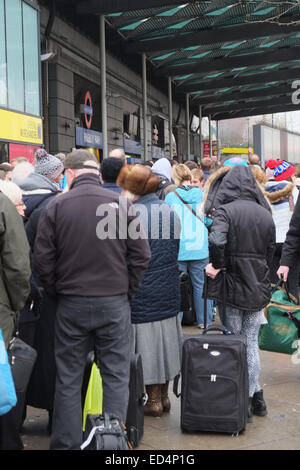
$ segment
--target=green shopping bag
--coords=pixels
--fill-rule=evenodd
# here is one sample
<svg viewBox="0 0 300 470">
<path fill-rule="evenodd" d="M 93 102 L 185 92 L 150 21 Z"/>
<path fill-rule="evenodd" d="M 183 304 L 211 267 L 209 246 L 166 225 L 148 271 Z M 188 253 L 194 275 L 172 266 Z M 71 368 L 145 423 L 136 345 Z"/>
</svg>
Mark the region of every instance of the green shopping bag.
<svg viewBox="0 0 300 470">
<path fill-rule="evenodd" d="M 100 371 L 95 362 L 94 362 L 92 366 L 91 373 L 89 381 L 86 395 L 84 404 L 83 415 L 83 431 L 85 431 L 86 418 L 88 414 L 98 415 L 102 413 L 102 402 L 103 398 L 102 387 L 102 381 Z"/>
<path fill-rule="evenodd" d="M 300 329 L 300 307 L 297 303 L 297 300 L 290 294 L 288 292 L 286 284 L 284 282 L 284 289 L 279 286 L 284 281 L 279 281 L 278 285 L 272 285 L 272 291 L 270 303 L 268 305 L 265 309 L 265 315 L 269 324 L 261 325 L 258 339 L 260 349 L 270 351 L 288 354 L 292 354 L 296 352 L 298 348 L 298 344 Z"/>
</svg>

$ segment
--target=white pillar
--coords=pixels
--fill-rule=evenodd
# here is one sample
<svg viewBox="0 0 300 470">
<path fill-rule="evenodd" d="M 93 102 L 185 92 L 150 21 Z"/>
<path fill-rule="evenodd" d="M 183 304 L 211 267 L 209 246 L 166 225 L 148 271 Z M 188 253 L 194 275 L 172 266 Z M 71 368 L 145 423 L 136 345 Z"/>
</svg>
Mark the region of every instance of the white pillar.
<svg viewBox="0 0 300 470">
<path fill-rule="evenodd" d="M 202 130 L 202 107 L 203 106 L 199 105 L 199 135 L 200 153 L 200 160 L 202 160 L 203 156 L 203 147 Z"/>
<path fill-rule="evenodd" d="M 187 160 L 189 160 L 190 152 L 190 133 L 189 129 L 190 125 L 190 117 L 189 98 L 189 93 L 187 93 L 186 96 L 186 122 L 187 148 Z"/>
<path fill-rule="evenodd" d="M 100 64 L 101 86 L 101 106 L 102 124 L 103 146 L 103 158 L 108 158 L 108 143 L 107 120 L 107 101 L 106 96 L 107 92 L 106 81 L 106 53 L 105 30 L 105 16 L 101 14 L 100 19 Z"/>
<path fill-rule="evenodd" d="M 209 143 L 210 155 L 210 159 L 212 156 L 212 138 L 211 123 L 211 115 L 209 115 Z"/>
<path fill-rule="evenodd" d="M 146 55 L 144 52 L 142 55 L 142 82 L 143 104 L 143 121 L 144 131 L 143 133 L 144 137 L 143 141 L 144 151 L 144 161 L 147 161 L 148 148 L 147 145 L 147 96 L 147 70 Z"/>
<path fill-rule="evenodd" d="M 168 101 L 169 121 L 169 132 L 170 158 L 173 158 L 173 148 L 172 144 L 173 138 L 172 126 L 173 118 L 172 96 L 172 82 L 171 77 L 168 77 Z"/>
</svg>

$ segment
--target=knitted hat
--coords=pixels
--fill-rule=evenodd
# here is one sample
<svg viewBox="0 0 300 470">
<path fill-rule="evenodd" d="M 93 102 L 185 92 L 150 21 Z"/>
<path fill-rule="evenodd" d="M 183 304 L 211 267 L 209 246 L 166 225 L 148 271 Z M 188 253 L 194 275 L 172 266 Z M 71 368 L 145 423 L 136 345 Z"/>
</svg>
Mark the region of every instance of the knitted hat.
<svg viewBox="0 0 300 470">
<path fill-rule="evenodd" d="M 57 158 L 52 155 L 48 154 L 44 149 L 40 149 L 36 151 L 35 158 L 35 172 L 50 179 L 50 180 L 55 181 L 60 174 L 64 171 L 64 167 L 61 161 Z"/>
<path fill-rule="evenodd" d="M 276 166 L 276 167 L 273 174 L 276 181 L 282 181 L 290 177 L 296 173 L 296 170 L 294 166 L 285 161 L 283 161 L 280 165 Z"/>
<path fill-rule="evenodd" d="M 272 170 L 278 166 L 282 164 L 282 161 L 280 160 L 270 159 L 266 162 L 265 167 L 270 169 Z"/>
<path fill-rule="evenodd" d="M 228 159 L 224 162 L 224 166 L 231 166 L 240 165 L 249 167 L 246 161 L 240 157 L 233 157 Z"/>
</svg>

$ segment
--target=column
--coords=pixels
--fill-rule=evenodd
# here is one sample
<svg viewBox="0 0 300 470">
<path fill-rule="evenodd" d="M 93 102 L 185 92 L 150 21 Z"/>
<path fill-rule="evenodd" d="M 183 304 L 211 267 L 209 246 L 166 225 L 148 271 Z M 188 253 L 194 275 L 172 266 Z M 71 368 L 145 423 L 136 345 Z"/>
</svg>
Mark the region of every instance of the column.
<svg viewBox="0 0 300 470">
<path fill-rule="evenodd" d="M 187 153 L 187 160 L 189 160 L 190 156 L 190 129 L 189 131 L 190 125 L 190 118 L 189 99 L 189 93 L 187 93 L 186 96 L 186 129 L 187 147 L 186 145 Z"/>
<path fill-rule="evenodd" d="M 146 55 L 144 52 L 142 55 L 142 82 L 143 104 L 143 122 L 144 130 L 143 134 L 144 136 L 143 140 L 144 150 L 144 161 L 147 161 L 148 150 L 147 143 L 147 72 Z"/>
<path fill-rule="evenodd" d="M 108 146 L 107 123 L 107 103 L 106 96 L 107 92 L 106 81 L 106 54 L 105 31 L 105 16 L 101 14 L 100 19 L 100 65 L 101 87 L 101 106 L 102 124 L 103 146 L 103 158 L 108 158 Z"/>
<path fill-rule="evenodd" d="M 169 121 L 169 133 L 170 157 L 172 160 L 173 156 L 173 149 L 172 145 L 173 137 L 172 127 L 173 117 L 172 98 L 172 82 L 171 77 L 168 77 L 168 101 Z"/>
</svg>

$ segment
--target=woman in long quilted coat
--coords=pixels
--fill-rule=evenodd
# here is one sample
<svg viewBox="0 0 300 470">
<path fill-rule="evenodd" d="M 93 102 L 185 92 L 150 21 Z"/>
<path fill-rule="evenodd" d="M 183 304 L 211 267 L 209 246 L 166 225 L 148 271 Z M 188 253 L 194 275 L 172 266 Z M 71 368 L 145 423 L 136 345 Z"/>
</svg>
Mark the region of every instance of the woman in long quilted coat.
<svg viewBox="0 0 300 470">
<path fill-rule="evenodd" d="M 180 220 L 170 206 L 156 196 L 155 192 L 160 179 L 147 167 L 142 165 L 127 165 L 121 169 L 117 184 L 134 195 L 133 204 L 140 216 L 141 223 L 148 237 L 151 250 L 151 261 L 142 283 L 135 298 L 131 301 L 133 337 L 133 351 L 142 355 L 144 378 L 148 400 L 144 410 L 145 415 L 158 416 L 170 410 L 170 401 L 168 397 L 168 390 L 169 382 L 179 373 L 181 366 L 181 349 L 182 339 L 181 324 L 179 319 L 180 301 L 180 288 L 179 273 L 177 262 L 179 248 L 180 226 Z"/>
</svg>

